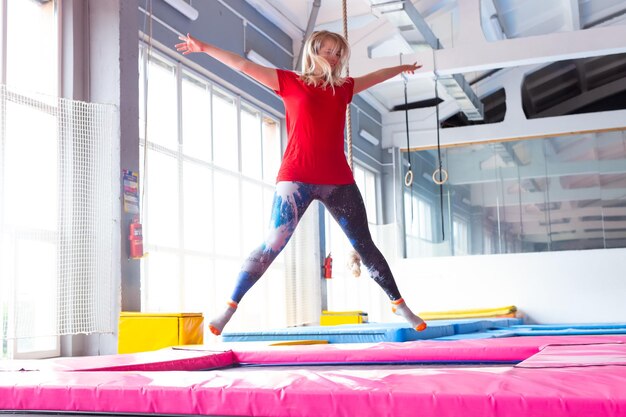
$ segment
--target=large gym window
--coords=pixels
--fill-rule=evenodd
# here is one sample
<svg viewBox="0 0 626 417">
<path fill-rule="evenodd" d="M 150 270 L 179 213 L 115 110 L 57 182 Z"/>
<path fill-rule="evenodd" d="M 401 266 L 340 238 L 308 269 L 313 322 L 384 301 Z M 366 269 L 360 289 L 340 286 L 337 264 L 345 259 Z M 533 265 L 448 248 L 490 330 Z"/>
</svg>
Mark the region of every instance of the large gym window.
<svg viewBox="0 0 626 417">
<path fill-rule="evenodd" d="M 226 88 L 158 53 L 142 46 L 140 50 L 140 93 L 141 155 L 140 182 L 143 186 L 144 233 L 147 256 L 142 262 L 142 310 L 147 311 L 176 311 L 201 312 L 208 318 L 220 311 L 230 295 L 243 260 L 247 254 L 263 241 L 270 215 L 275 180 L 281 157 L 279 118 Z M 250 292 L 230 326 L 230 330 L 286 325 L 285 274 L 285 260 L 282 254 L 272 265 L 264 277 Z"/>
<path fill-rule="evenodd" d="M 0 2 L 3 25 L 1 58 L 0 123 L 2 131 L 0 137 L 0 307 L 1 357 L 28 358 L 55 356 L 60 352 L 59 335 L 113 332 L 113 286 L 110 278 L 112 274 L 113 220 L 112 127 L 115 116 L 115 106 L 80 102 L 59 97 L 61 32 L 59 28 L 61 20 L 56 1 L 24 1 Z"/>
<path fill-rule="evenodd" d="M 0 358 L 54 356 L 59 350 L 58 337 L 39 337 L 57 333 L 55 299 L 49 295 L 57 293 L 57 249 L 58 183 L 56 135 L 56 116 L 47 105 L 54 101 L 42 94 L 56 95 L 58 91 L 58 76 L 57 53 L 58 48 L 56 3 L 51 1 L 43 5 L 33 1 L 16 2 L 2 2 L 0 14 L 4 22 L 2 35 L 2 90 L 0 94 L 2 113 L 0 155 L 0 327 L 1 336 Z M 28 30 L 24 30 L 24 22 L 28 22 Z M 44 66 L 48 69 L 43 72 L 39 70 Z"/>
</svg>

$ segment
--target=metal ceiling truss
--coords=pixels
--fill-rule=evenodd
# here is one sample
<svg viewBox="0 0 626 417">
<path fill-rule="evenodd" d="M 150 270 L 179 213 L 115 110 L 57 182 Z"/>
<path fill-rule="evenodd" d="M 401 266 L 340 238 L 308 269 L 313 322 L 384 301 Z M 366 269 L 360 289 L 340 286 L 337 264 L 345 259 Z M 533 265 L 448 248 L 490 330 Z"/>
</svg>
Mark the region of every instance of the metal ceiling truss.
<svg viewBox="0 0 626 417">
<path fill-rule="evenodd" d="M 436 78 L 440 84 L 445 88 L 447 92 L 457 103 L 462 111 L 470 121 L 478 121 L 484 119 L 484 109 L 483 104 L 480 99 L 474 92 L 465 78 L 462 74 L 455 74 L 443 76 L 438 75 L 436 67 L 434 69 Z M 399 0 L 395 3 L 402 6 L 395 9 L 399 12 L 404 12 L 413 24 L 418 30 L 433 50 L 442 49 L 441 43 L 421 14 L 410 0 Z M 387 2 L 382 4 L 388 5 L 393 2 Z"/>
</svg>

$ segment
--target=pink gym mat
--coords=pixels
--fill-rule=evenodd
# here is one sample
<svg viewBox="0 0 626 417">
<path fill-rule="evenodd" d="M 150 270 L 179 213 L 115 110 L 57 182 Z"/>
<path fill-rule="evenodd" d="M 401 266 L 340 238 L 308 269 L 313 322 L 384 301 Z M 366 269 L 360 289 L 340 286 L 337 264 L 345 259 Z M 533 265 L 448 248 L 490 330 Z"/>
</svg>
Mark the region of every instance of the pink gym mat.
<svg viewBox="0 0 626 417">
<path fill-rule="evenodd" d="M 430 340 L 406 342 L 385 342 L 369 344 L 325 344 L 301 346 L 269 346 L 245 342 L 233 345 L 234 359 L 240 364 L 268 365 L 293 364 L 390 363 L 424 362 L 431 363 L 516 363 L 524 360 L 539 352 L 546 346 L 556 344 L 579 344 L 626 343 L 626 335 L 608 335 L 606 336 L 543 336 L 513 337 L 490 339 L 464 339 L 444 342 Z"/>
<path fill-rule="evenodd" d="M 156 351 L 127 354 L 85 357 L 67 357 L 44 360 L 24 360 L 0 361 L 0 372 L 5 371 L 168 371 L 172 370 L 185 371 L 206 370 L 227 367 L 236 363 L 232 350 L 182 350 L 170 348 Z"/>
<path fill-rule="evenodd" d="M 544 348 L 538 353 L 515 366 L 527 368 L 556 368 L 590 366 L 626 366 L 626 344 L 608 343 L 585 345 L 551 345 Z"/>
<path fill-rule="evenodd" d="M 129 360 L 128 355 L 88 358 L 62 358 L 51 361 L 55 366 L 37 366 L 41 371 L 13 371 L 5 363 L 0 374 L 0 410 L 77 412 L 262 416 L 415 416 L 436 417 L 481 416 L 492 417 L 548 416 L 553 417 L 626 416 L 626 395 L 625 336 L 555 336 L 437 342 L 433 341 L 371 344 L 359 349 L 359 345 L 326 345 L 263 347 L 242 344 L 222 345 L 224 351 L 173 349 L 135 356 Z M 186 364 L 187 369 L 210 363 L 228 364 L 228 352 L 232 366 L 242 362 L 279 365 L 281 356 L 288 363 L 327 363 L 343 359 L 353 364 L 277 366 L 237 367 L 190 372 L 174 370 L 178 364 Z M 441 365 L 433 362 L 461 362 L 473 355 L 479 361 L 507 360 L 522 361 L 516 365 Z M 157 371 L 119 370 L 127 366 L 163 369 Z M 419 358 L 427 358 L 428 365 L 411 365 Z M 354 363 L 378 363 L 374 365 L 358 365 Z M 100 371 L 84 371 L 86 366 Z"/>
</svg>

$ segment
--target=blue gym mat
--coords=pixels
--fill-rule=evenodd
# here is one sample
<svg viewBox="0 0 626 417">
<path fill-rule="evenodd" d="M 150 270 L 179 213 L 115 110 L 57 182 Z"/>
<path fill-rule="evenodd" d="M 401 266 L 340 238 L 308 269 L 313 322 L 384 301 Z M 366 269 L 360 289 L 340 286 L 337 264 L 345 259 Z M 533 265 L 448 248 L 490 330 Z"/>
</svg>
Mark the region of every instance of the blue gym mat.
<svg viewBox="0 0 626 417">
<path fill-rule="evenodd" d="M 570 324 L 548 324 L 544 325 L 538 324 L 527 325 L 521 324 L 513 324 L 507 327 L 495 328 L 483 330 L 474 333 L 460 331 L 453 334 L 440 337 L 436 340 L 482 339 L 487 338 L 523 336 L 547 336 L 570 335 L 597 335 L 626 334 L 626 323 L 593 323 L 577 324 L 574 323 Z"/>
<path fill-rule="evenodd" d="M 626 334 L 626 323 L 596 323 L 592 324 L 572 324 L 520 325 L 513 325 L 510 330 L 514 332 L 516 336 L 560 335 L 590 335 L 613 334 Z"/>
<path fill-rule="evenodd" d="M 329 343 L 360 343 L 399 342 L 430 339 L 444 339 L 459 335 L 464 335 L 468 338 L 487 333 L 491 330 L 499 330 L 524 323 L 520 318 L 482 318 L 480 319 L 437 320 L 428 321 L 428 328 L 420 333 L 410 327 L 405 323 L 371 323 L 328 326 L 310 326 L 274 329 L 264 331 L 246 332 L 225 332 L 222 336 L 223 341 L 228 342 L 261 341 L 310 340 L 323 340 Z M 498 337 L 493 335 L 485 337 Z"/>
</svg>

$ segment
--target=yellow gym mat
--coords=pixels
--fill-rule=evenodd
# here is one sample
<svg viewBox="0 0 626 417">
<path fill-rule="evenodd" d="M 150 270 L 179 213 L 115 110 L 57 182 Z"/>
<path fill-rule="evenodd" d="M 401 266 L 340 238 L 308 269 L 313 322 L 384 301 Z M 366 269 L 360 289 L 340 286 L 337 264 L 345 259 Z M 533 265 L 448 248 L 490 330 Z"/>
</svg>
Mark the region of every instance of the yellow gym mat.
<svg viewBox="0 0 626 417">
<path fill-rule="evenodd" d="M 433 312 L 420 312 L 418 315 L 425 320 L 450 319 L 475 318 L 502 317 L 515 317 L 517 310 L 516 306 L 508 306 L 493 308 L 476 309 L 456 310 Z"/>
<path fill-rule="evenodd" d="M 330 326 L 342 324 L 359 324 L 368 322 L 368 313 L 361 311 L 333 311 L 323 310 L 320 319 L 320 325 L 325 326 Z"/>
</svg>

